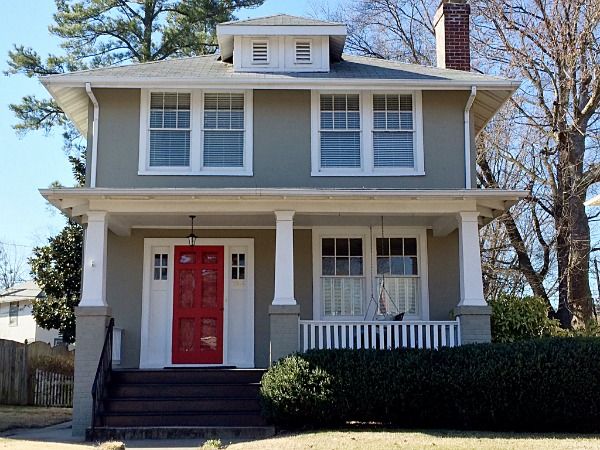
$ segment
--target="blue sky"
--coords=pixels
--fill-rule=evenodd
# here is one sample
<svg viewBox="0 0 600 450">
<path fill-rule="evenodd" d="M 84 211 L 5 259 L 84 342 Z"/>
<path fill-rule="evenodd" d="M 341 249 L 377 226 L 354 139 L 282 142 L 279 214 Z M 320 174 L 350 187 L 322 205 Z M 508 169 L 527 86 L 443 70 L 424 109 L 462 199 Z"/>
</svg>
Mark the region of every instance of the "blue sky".
<svg viewBox="0 0 600 450">
<path fill-rule="evenodd" d="M 61 229 L 64 223 L 62 216 L 48 206 L 38 192 L 38 188 L 46 187 L 55 180 L 65 185 L 73 185 L 70 166 L 62 149 L 62 140 L 59 132 L 46 136 L 40 132 L 29 133 L 22 137 L 17 136 L 12 126 L 17 121 L 7 105 L 18 102 L 22 96 L 32 94 L 43 96 L 48 95 L 37 80 L 19 76 L 0 76 L 0 242 L 16 244 L 12 249 L 24 256 L 28 256 L 33 246 L 43 244 L 47 238 Z M 60 53 L 59 40 L 48 33 L 48 26 L 52 21 L 52 15 L 55 9 L 53 0 L 17 0 L 3 4 L 2 23 L 0 30 L 0 72 L 7 70 L 7 54 L 14 44 L 30 46 L 44 56 L 49 53 Z M 309 0 L 266 0 L 262 7 L 238 12 L 239 19 L 281 13 L 300 15 L 311 15 L 313 1 Z M 330 0 L 322 3 L 336 4 L 338 0 Z"/>
</svg>

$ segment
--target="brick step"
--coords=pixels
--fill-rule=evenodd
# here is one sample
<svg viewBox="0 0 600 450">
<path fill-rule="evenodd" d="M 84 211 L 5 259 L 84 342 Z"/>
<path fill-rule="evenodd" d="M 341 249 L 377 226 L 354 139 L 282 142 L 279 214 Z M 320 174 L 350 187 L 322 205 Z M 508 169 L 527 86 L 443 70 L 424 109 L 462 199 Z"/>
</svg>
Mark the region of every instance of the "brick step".
<svg viewBox="0 0 600 450">
<path fill-rule="evenodd" d="M 222 384 L 245 383 L 259 383 L 265 371 L 262 369 L 165 369 L 161 370 L 114 370 L 111 381 L 117 384 L 128 383 L 147 383 L 152 384 L 163 383 L 171 385 L 178 384 Z"/>
<path fill-rule="evenodd" d="M 251 398 L 193 398 L 187 397 L 183 398 L 171 397 L 169 398 L 158 398 L 148 399 L 132 398 L 110 399 L 105 400 L 105 413 L 172 413 L 217 412 L 249 412 L 260 413 L 260 404 L 257 397 Z"/>
<path fill-rule="evenodd" d="M 104 427 L 246 427 L 263 426 L 267 425 L 266 421 L 259 413 L 245 412 L 223 412 L 165 413 L 141 413 L 104 413 L 102 418 Z"/>
<path fill-rule="evenodd" d="M 88 429 L 86 435 L 87 441 L 130 440 L 141 440 L 150 439 L 154 440 L 167 439 L 221 439 L 225 440 L 244 439 L 259 439 L 271 437 L 276 433 L 274 427 L 268 426 L 246 427 L 167 427 L 154 426 L 156 427 L 96 427 L 93 433 Z"/>
<path fill-rule="evenodd" d="M 108 398 L 162 398 L 183 397 L 206 398 L 258 398 L 260 387 L 260 383 L 242 384 L 198 384 L 194 383 L 190 384 L 168 384 L 137 383 L 117 384 L 112 379 L 108 389 Z"/>
</svg>

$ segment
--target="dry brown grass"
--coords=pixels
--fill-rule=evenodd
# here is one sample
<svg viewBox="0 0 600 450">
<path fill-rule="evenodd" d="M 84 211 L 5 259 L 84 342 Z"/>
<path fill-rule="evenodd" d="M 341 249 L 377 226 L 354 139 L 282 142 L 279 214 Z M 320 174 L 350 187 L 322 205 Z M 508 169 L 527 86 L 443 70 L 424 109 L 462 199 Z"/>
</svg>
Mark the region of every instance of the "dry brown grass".
<svg viewBox="0 0 600 450">
<path fill-rule="evenodd" d="M 0 432 L 17 428 L 38 428 L 65 422 L 71 420 L 72 408 L 50 408 L 38 407 L 20 406 L 0 405 Z"/>
</svg>

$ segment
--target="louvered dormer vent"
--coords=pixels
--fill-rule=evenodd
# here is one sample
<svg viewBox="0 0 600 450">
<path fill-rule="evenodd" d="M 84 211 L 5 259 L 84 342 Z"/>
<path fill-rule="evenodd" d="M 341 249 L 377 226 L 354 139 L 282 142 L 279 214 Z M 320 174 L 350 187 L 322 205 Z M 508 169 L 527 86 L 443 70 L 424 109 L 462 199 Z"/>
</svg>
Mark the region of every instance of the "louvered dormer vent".
<svg viewBox="0 0 600 450">
<path fill-rule="evenodd" d="M 261 64 L 265 65 L 269 64 L 269 54 L 268 41 L 252 41 L 252 64 L 262 65 Z"/>
<path fill-rule="evenodd" d="M 301 40 L 295 41 L 295 60 L 296 64 L 312 64 L 312 45 L 311 41 Z"/>
</svg>

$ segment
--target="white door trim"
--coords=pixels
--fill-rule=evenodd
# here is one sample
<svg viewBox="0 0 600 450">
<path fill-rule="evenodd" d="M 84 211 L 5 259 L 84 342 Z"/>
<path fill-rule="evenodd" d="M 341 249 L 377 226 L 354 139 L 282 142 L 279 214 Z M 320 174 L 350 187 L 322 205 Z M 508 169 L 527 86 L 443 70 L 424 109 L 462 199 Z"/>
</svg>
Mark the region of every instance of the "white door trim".
<svg viewBox="0 0 600 450">
<path fill-rule="evenodd" d="M 157 368 L 156 364 L 150 363 L 148 343 L 149 341 L 150 303 L 152 264 L 152 247 L 167 247 L 169 256 L 168 265 L 168 304 L 166 322 L 166 333 L 167 337 L 163 351 L 163 363 L 158 368 L 173 366 L 178 367 L 202 367 L 207 365 L 199 364 L 190 365 L 180 364 L 172 364 L 172 334 L 173 294 L 174 252 L 175 246 L 185 246 L 189 243 L 186 238 L 144 238 L 143 276 L 141 324 L 139 368 Z M 254 367 L 254 238 L 198 238 L 195 246 L 223 246 L 225 255 L 224 268 L 225 279 L 224 288 L 223 348 L 223 365 L 231 365 L 228 355 L 229 285 L 228 281 L 231 273 L 230 248 L 235 247 L 247 247 L 247 264 L 246 273 L 248 285 L 249 299 L 251 303 L 247 320 L 251 325 L 246 339 L 250 352 L 247 358 L 247 366 Z M 156 360 L 156 354 L 152 359 Z"/>
</svg>

